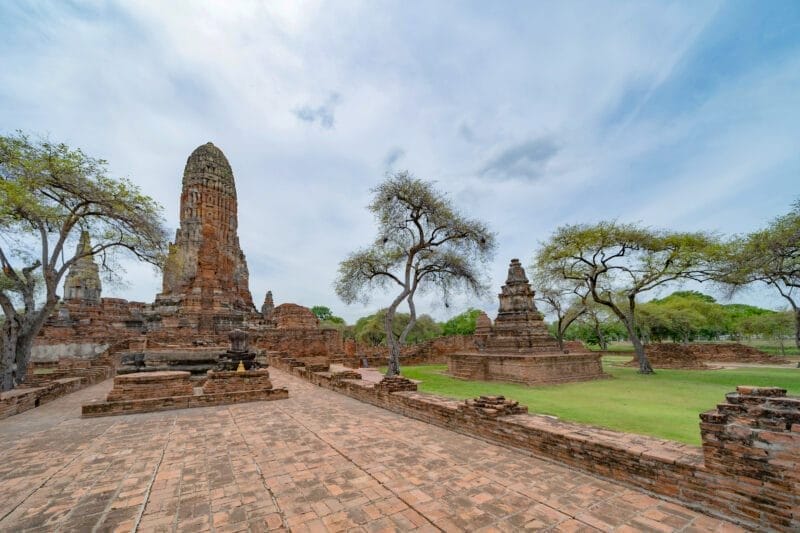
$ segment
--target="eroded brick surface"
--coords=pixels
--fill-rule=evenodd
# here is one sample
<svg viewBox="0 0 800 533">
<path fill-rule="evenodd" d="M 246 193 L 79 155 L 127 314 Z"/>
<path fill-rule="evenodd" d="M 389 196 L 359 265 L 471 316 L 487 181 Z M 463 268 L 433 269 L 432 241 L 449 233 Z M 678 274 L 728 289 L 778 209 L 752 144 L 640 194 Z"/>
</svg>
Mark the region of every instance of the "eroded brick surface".
<svg viewBox="0 0 800 533">
<path fill-rule="evenodd" d="M 140 531 L 254 531 L 277 530 L 308 531 L 457 530 L 515 531 L 527 528 L 565 531 L 624 530 L 732 531 L 735 526 L 610 482 L 376 408 L 272 370 L 273 384 L 290 388 L 289 400 L 95 419 L 79 419 L 80 403 L 107 395 L 109 381 L 0 422 L 0 443 L 7 459 L 0 464 L 0 530 L 130 530 L 137 525 Z"/>
</svg>

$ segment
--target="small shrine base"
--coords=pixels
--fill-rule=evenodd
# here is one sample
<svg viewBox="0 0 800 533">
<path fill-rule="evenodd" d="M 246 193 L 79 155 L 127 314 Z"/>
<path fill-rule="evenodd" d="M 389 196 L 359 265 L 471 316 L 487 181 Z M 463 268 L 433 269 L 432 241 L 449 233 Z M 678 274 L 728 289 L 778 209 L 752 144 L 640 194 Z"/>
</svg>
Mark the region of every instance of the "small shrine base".
<svg viewBox="0 0 800 533">
<path fill-rule="evenodd" d="M 584 381 L 609 378 L 611 376 L 602 372 L 601 355 L 597 353 L 586 352 L 580 353 L 506 354 L 472 353 L 459 353 L 448 355 L 448 373 L 453 377 L 467 380 L 492 381 L 532 385 L 551 384 Z"/>
<path fill-rule="evenodd" d="M 289 397 L 286 388 L 272 388 L 268 370 L 262 369 L 243 372 L 208 372 L 208 378 L 202 387 L 195 387 L 189 371 L 146 372 L 120 375 L 114 378 L 114 386 L 109 393 L 105 402 L 93 402 L 82 406 L 82 417 L 97 417 L 139 413 L 260 401 L 285 399 Z"/>
</svg>

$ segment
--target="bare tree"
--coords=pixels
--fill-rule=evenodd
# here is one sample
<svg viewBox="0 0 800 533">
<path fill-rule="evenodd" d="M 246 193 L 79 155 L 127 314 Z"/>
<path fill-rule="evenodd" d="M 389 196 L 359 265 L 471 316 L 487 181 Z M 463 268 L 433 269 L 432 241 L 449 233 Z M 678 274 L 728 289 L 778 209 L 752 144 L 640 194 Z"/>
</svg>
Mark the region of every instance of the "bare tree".
<svg viewBox="0 0 800 533">
<path fill-rule="evenodd" d="M 486 290 L 483 272 L 494 251 L 496 238 L 483 222 L 465 217 L 458 212 L 444 194 L 436 190 L 431 183 L 416 178 L 404 171 L 390 176 L 373 190 L 373 199 L 369 206 L 377 220 L 378 236 L 371 246 L 351 253 L 340 265 L 335 291 L 345 303 L 369 300 L 373 290 L 396 286 L 399 291 L 387 309 L 384 325 L 389 353 L 388 377 L 398 375 L 400 347 L 416 322 L 415 295 L 424 290 L 440 290 L 445 300 L 451 292 L 464 290 L 479 294 Z M 394 333 L 394 319 L 397 309 L 404 301 L 408 304 L 411 319 L 399 336 Z"/>
</svg>

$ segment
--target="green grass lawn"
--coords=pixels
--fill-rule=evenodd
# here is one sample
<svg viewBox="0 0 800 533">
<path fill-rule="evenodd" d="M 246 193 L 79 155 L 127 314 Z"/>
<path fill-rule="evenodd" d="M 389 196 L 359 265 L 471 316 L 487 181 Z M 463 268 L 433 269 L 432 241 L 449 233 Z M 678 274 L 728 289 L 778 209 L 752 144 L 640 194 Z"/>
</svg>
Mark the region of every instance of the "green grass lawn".
<svg viewBox="0 0 800 533">
<path fill-rule="evenodd" d="M 562 419 L 595 425 L 622 431 L 655 436 L 696 445 L 700 445 L 699 413 L 712 409 L 718 403 L 723 402 L 725 393 L 734 391 L 736 385 L 779 386 L 788 389 L 789 394 L 800 394 L 800 369 L 778 369 L 746 368 L 730 370 L 691 371 L 681 370 L 657 370 L 655 375 L 645 376 L 637 374 L 635 369 L 619 366 L 622 362 L 630 360 L 629 356 L 606 356 L 604 360 L 604 369 L 614 378 L 589 382 L 536 387 L 490 382 L 462 381 L 445 375 L 446 365 L 404 367 L 401 374 L 421 382 L 419 390 L 459 399 L 471 398 L 484 394 L 500 394 L 529 406 L 529 412 L 557 416 Z"/>
</svg>

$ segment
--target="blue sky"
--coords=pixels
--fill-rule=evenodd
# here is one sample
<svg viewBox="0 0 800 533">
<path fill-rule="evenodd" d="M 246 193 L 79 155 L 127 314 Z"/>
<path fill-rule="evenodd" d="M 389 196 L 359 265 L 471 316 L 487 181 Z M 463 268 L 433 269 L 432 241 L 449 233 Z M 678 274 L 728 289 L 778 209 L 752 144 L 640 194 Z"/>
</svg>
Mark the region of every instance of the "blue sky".
<svg viewBox="0 0 800 533">
<path fill-rule="evenodd" d="M 404 169 L 436 182 L 464 212 L 483 219 L 498 233 L 500 246 L 491 272 L 498 291 L 512 256 L 530 264 L 535 247 L 559 225 L 615 218 L 660 227 L 731 234 L 752 231 L 788 209 L 800 189 L 800 1 L 770 2 L 285 2 L 0 2 L 0 128 L 42 133 L 109 160 L 113 175 L 128 176 L 164 205 L 169 227 L 176 228 L 181 177 L 187 155 L 197 146 L 211 140 L 228 155 L 239 192 L 240 239 L 249 264 L 253 297 L 259 304 L 268 288 L 279 302 L 326 305 L 349 320 L 385 305 L 390 297 L 377 295 L 369 306 L 343 306 L 331 289 L 338 263 L 349 252 L 372 241 L 374 225 L 366 210 L 370 190 L 388 171 Z M 105 294 L 151 302 L 161 282 L 151 268 L 127 264 L 128 287 L 107 289 Z M 494 314 L 495 300 L 455 299 L 448 310 L 432 297 L 417 306 L 441 319 L 472 304 Z M 769 291 L 753 289 L 738 299 L 778 308 L 783 303 Z"/>
</svg>

